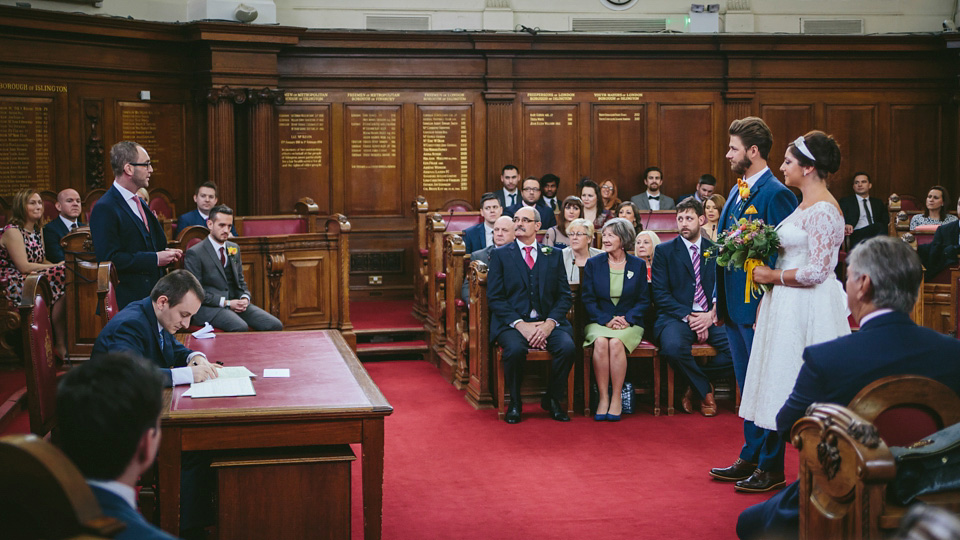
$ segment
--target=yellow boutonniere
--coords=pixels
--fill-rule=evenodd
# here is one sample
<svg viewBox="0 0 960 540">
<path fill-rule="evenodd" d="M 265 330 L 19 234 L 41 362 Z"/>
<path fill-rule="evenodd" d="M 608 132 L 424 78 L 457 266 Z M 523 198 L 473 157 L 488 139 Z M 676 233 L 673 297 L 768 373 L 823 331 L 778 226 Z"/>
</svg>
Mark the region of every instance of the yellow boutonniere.
<svg viewBox="0 0 960 540">
<path fill-rule="evenodd" d="M 754 205 L 750 205 L 744 212 L 745 215 L 755 214 L 759 213 L 758 212 Z"/>
<path fill-rule="evenodd" d="M 238 251 L 238 247 L 227 246 L 227 251 L 228 255 L 232 256 L 236 255 Z"/>
<path fill-rule="evenodd" d="M 742 200 L 746 200 L 750 195 L 750 187 L 742 178 L 738 178 L 737 180 L 739 195 Z"/>
</svg>

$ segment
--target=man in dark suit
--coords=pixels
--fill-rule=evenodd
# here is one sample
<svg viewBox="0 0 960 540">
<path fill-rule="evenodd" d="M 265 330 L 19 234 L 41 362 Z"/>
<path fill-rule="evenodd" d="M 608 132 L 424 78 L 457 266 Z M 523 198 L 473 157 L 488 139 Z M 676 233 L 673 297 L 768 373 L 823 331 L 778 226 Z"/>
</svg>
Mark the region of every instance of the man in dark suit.
<svg viewBox="0 0 960 540">
<path fill-rule="evenodd" d="M 867 238 L 888 234 L 889 215 L 883 201 L 878 198 L 869 196 L 872 186 L 869 175 L 863 171 L 854 173 L 853 189 L 856 194 L 839 199 L 839 204 L 845 220 L 845 234 L 850 237 L 850 249 Z"/>
<path fill-rule="evenodd" d="M 99 334 L 92 349 L 92 356 L 123 350 L 130 351 L 153 362 L 162 370 L 166 386 L 200 382 L 217 376 L 217 368 L 211 365 L 203 353 L 191 351 L 174 338 L 173 334 L 189 325 L 190 319 L 200 306 L 203 290 L 200 284 L 192 274 L 184 270 L 177 270 L 160 279 L 148 297 L 132 303 L 115 315 Z"/>
<path fill-rule="evenodd" d="M 122 521 L 127 528 L 114 538 L 121 540 L 171 540 L 175 538 L 147 522 L 137 510 L 136 489 L 138 478 L 152 466 L 158 452 L 160 439 L 160 417 L 162 410 L 162 376 L 156 368 L 140 358 L 127 353 L 109 353 L 92 359 L 68 371 L 60 382 L 57 395 L 57 444 L 82 473 L 105 515 Z"/>
<path fill-rule="evenodd" d="M 570 421 L 560 402 L 566 392 L 567 377 L 575 359 L 575 347 L 572 337 L 572 328 L 566 317 L 573 301 L 559 250 L 542 246 L 536 242 L 536 232 L 540 227 L 540 214 L 535 208 L 525 207 L 518 209 L 514 218 L 516 241 L 492 251 L 488 272 L 487 295 L 491 318 L 490 340 L 502 346 L 505 378 L 511 397 L 505 420 L 512 425 L 521 421 L 521 386 L 528 348 L 547 349 L 553 358 L 548 389 L 540 404 L 556 421 Z"/>
<path fill-rule="evenodd" d="M 700 234 L 700 227 L 706 223 L 702 205 L 691 197 L 680 202 L 677 207 L 677 219 L 680 236 L 656 246 L 652 274 L 654 300 L 658 308 L 654 332 L 660 344 L 660 355 L 668 360 L 684 374 L 690 383 L 682 402 L 683 411 L 691 414 L 693 391 L 699 395 L 701 415 L 711 417 L 717 415 L 717 407 L 708 377 L 693 357 L 691 348 L 694 343 L 706 343 L 714 347 L 718 354 L 710 363 L 710 372 L 731 369 L 732 363 L 725 329 L 717 325 L 716 306 L 713 296 L 716 280 L 716 264 L 704 256 L 714 245 Z"/>
<path fill-rule="evenodd" d="M 641 210 L 673 210 L 675 207 L 675 201 L 670 197 L 661 192 L 661 187 L 663 179 L 661 168 L 653 166 L 646 169 L 643 174 L 643 179 L 644 183 L 647 187 L 646 191 L 634 196 L 630 200 Z"/>
<path fill-rule="evenodd" d="M 926 264 L 928 281 L 932 279 L 945 269 L 958 263 L 958 256 L 960 256 L 960 221 L 953 221 L 938 227 L 928 248 Z M 958 201 L 957 211 L 960 212 L 960 201 Z"/>
<path fill-rule="evenodd" d="M 502 214 L 513 217 L 519 209 L 525 207 L 530 208 L 534 208 L 539 212 L 542 221 L 541 227 L 544 231 L 556 225 L 556 219 L 552 209 L 541 202 L 540 180 L 534 177 L 528 177 L 522 182 L 521 197 L 521 201 L 515 205 L 507 207 Z"/>
<path fill-rule="evenodd" d="M 730 161 L 733 172 L 740 177 L 728 196 L 719 221 L 718 230 L 725 230 L 742 218 L 750 220 L 761 219 L 766 224 L 775 226 L 793 212 L 798 203 L 793 193 L 775 178 L 768 168 L 766 160 L 773 143 L 772 133 L 762 119 L 754 116 L 733 121 L 729 129 L 730 140 L 726 158 Z M 736 491 L 763 492 L 785 485 L 783 472 L 784 441 L 780 440 L 775 431 L 759 428 L 751 421 L 744 421 L 744 444 L 739 457 L 732 466 L 712 469 L 709 474 L 717 480 L 735 482 Z M 726 269 L 717 272 L 718 314 L 724 321 L 738 385 L 742 390 L 752 345 L 757 306 L 761 299 L 751 298 L 745 302 L 746 274 L 742 269 Z M 767 262 L 771 268 L 775 259 Z"/>
<path fill-rule="evenodd" d="M 64 261 L 64 253 L 60 243 L 63 237 L 83 225 L 79 220 L 82 210 L 81 200 L 78 192 L 70 187 L 58 193 L 56 207 L 59 213 L 58 217 L 44 226 L 43 231 L 46 259 L 54 264 Z"/>
<path fill-rule="evenodd" d="M 714 194 L 715 188 L 717 181 L 713 175 L 709 174 L 703 174 L 698 180 L 696 191 L 694 193 L 681 196 L 676 199 L 678 203 L 690 197 L 692 197 L 702 205 Z"/>
<path fill-rule="evenodd" d="M 807 408 L 816 401 L 846 405 L 865 386 L 883 377 L 908 374 L 926 376 L 943 383 L 960 394 L 960 341 L 915 324 L 910 318 L 921 282 L 922 271 L 918 255 L 900 240 L 887 237 L 876 237 L 863 241 L 848 257 L 846 292 L 851 313 L 859 322 L 859 331 L 828 342 L 807 347 L 803 355 L 803 364 L 792 392 L 777 416 L 777 426 L 782 438 L 787 438 L 795 422 L 804 416 Z M 770 538 L 798 538 L 799 485 L 795 482 L 766 502 L 747 508 L 740 516 L 736 531 L 741 539 Z"/>
<path fill-rule="evenodd" d="M 485 248 L 474 251 L 470 254 L 470 262 L 479 261 L 489 265 L 490 254 L 493 250 L 515 241 L 515 233 L 513 219 L 507 216 L 502 216 L 497 219 L 493 225 L 493 234 L 492 243 Z M 465 278 L 461 288 L 461 295 L 464 302 L 469 304 L 469 281 Z"/>
<path fill-rule="evenodd" d="M 177 227 L 173 235 L 177 235 L 189 226 L 207 226 L 210 212 L 215 205 L 216 207 L 218 200 L 218 190 L 216 184 L 211 181 L 206 181 L 197 187 L 193 199 L 197 206 L 196 210 L 182 214 L 177 221 Z M 236 232 L 235 228 L 231 228 L 231 234 L 236 236 Z"/>
<path fill-rule="evenodd" d="M 481 197 L 480 210 L 483 222 L 472 226 L 464 230 L 463 238 L 465 243 L 465 247 L 467 254 L 484 248 L 492 244 L 493 227 L 494 223 L 503 213 L 503 208 L 494 193 L 488 192 Z"/>
<path fill-rule="evenodd" d="M 136 194 L 137 189 L 148 187 L 153 168 L 147 151 L 135 142 L 121 140 L 111 148 L 111 163 L 115 176 L 113 185 L 99 200 L 92 210 L 90 221 L 91 232 L 98 262 L 111 261 L 117 271 L 119 280 L 116 290 L 118 304 L 121 309 L 130 303 L 147 297 L 161 276 L 163 267 L 180 259 L 183 255 L 180 249 L 168 249 L 165 235 L 161 225 L 153 213 Z"/>
<path fill-rule="evenodd" d="M 510 206 L 520 202 L 520 193 L 518 189 L 519 179 L 519 169 L 514 165 L 508 164 L 503 166 L 500 179 L 502 184 L 502 188 L 495 191 L 494 193 L 501 205 L 501 207 L 505 209 Z"/>
<path fill-rule="evenodd" d="M 244 279 L 242 261 L 237 244 L 228 241 L 233 223 L 233 210 L 223 204 L 211 208 L 206 225 L 210 231 L 208 238 L 194 245 L 186 251 L 184 267 L 198 279 L 203 287 L 202 305 L 192 319 L 194 324 L 202 326 L 206 321 L 216 328 L 231 332 L 245 332 L 251 329 L 259 331 L 279 331 L 284 328 L 280 320 L 250 302 L 251 296 Z"/>
<path fill-rule="evenodd" d="M 550 172 L 540 178 L 541 196 L 540 203 L 544 206 L 549 207 L 555 213 L 559 212 L 561 203 L 557 196 L 557 192 L 559 187 L 560 178 Z"/>
</svg>

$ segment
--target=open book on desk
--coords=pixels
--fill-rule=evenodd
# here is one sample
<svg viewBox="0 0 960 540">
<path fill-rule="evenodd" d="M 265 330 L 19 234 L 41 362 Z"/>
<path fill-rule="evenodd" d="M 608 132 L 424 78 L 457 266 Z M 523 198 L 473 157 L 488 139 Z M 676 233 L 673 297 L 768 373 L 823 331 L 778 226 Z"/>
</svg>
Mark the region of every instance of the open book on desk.
<svg viewBox="0 0 960 540">
<path fill-rule="evenodd" d="M 197 398 L 248 396 L 256 395 L 251 378 L 256 375 L 243 366 L 220 367 L 217 378 L 198 383 L 192 383 L 190 388 L 182 395 L 186 397 Z"/>
</svg>

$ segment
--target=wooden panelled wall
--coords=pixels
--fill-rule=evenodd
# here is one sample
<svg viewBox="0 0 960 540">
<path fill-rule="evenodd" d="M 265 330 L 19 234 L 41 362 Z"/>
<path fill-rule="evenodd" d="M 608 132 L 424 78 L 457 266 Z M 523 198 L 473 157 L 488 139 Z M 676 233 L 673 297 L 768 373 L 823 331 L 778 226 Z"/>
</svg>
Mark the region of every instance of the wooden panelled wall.
<svg viewBox="0 0 960 540">
<path fill-rule="evenodd" d="M 344 213 L 353 225 L 351 283 L 352 296 L 410 295 L 415 264 L 412 200 L 423 194 L 432 210 L 458 198 L 475 203 L 483 192 L 498 187 L 501 165 L 515 163 L 523 176 L 551 172 L 561 177 L 560 195 L 570 194 L 580 176 L 616 180 L 622 197 L 642 191 L 641 170 L 653 164 L 664 169 L 665 193 L 676 196 L 692 191 L 701 173 L 717 175 L 725 193 L 735 180 L 724 157 L 730 120 L 751 114 L 763 116 L 775 133 L 770 168 L 778 169 L 787 143 L 809 129 L 820 128 L 836 136 L 845 155 L 832 189 L 838 197 L 851 193 L 850 174 L 861 169 L 872 172 L 875 193 L 882 198 L 892 192 L 922 197 L 929 186 L 939 182 L 958 194 L 958 36 L 631 35 L 625 36 L 343 32 L 211 23 L 169 25 L 0 7 L 0 114 L 16 114 L 49 141 L 47 154 L 31 146 L 26 150 L 39 158 L 11 173 L 0 151 L 0 194 L 8 194 L 25 182 L 52 189 L 74 186 L 83 192 L 112 181 L 106 151 L 123 136 L 144 142 L 156 166 L 151 185 L 169 190 L 180 208 L 189 209 L 194 185 L 209 178 L 221 185 L 221 200 L 245 214 L 287 213 L 301 196 L 313 197 L 323 214 Z M 383 276 L 381 285 L 368 285 L 369 276 Z M 150 101 L 140 100 L 142 89 L 151 91 Z"/>
</svg>

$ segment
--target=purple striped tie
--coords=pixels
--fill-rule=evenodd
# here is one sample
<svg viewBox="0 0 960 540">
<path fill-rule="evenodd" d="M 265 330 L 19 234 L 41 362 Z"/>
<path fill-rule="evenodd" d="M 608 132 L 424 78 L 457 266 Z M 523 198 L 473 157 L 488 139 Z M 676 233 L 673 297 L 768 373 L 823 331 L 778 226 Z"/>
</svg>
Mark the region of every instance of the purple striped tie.
<svg viewBox="0 0 960 540">
<path fill-rule="evenodd" d="M 705 311 L 707 310 L 706 297 L 702 286 L 700 268 L 701 267 L 700 260 L 698 253 L 698 249 L 696 245 L 691 245 L 690 247 L 692 254 L 692 261 L 695 279 L 695 293 L 694 302 L 698 305 Z"/>
</svg>

